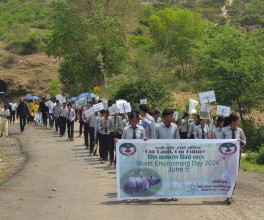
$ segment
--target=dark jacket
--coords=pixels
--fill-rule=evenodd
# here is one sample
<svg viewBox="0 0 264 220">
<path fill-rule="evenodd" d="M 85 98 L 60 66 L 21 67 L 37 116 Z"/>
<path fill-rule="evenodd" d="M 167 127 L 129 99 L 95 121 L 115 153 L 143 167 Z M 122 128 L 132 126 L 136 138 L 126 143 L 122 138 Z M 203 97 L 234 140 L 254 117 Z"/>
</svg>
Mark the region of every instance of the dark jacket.
<svg viewBox="0 0 264 220">
<path fill-rule="evenodd" d="M 21 117 L 27 116 L 29 113 L 29 109 L 26 103 L 20 103 L 18 106 L 17 110 L 17 114 Z"/>
</svg>

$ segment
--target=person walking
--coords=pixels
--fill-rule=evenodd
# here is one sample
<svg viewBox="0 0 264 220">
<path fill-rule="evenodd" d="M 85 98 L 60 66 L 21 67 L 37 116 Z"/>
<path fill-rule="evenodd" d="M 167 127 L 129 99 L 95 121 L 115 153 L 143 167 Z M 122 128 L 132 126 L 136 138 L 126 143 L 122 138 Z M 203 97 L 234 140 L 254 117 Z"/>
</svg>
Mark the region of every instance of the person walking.
<svg viewBox="0 0 264 220">
<path fill-rule="evenodd" d="M 24 132 L 25 128 L 27 115 L 29 114 L 29 109 L 27 104 L 26 104 L 24 99 L 21 99 L 19 106 L 18 104 L 17 113 L 18 114 L 20 121 L 20 131 L 23 132 Z"/>
<path fill-rule="evenodd" d="M 8 106 L 9 105 L 5 104 L 4 109 L 3 108 L 0 112 L 0 137 L 4 136 L 3 135 L 4 132 L 5 134 L 5 136 L 8 137 L 8 119 L 10 115 L 10 110 L 9 112 Z"/>
</svg>

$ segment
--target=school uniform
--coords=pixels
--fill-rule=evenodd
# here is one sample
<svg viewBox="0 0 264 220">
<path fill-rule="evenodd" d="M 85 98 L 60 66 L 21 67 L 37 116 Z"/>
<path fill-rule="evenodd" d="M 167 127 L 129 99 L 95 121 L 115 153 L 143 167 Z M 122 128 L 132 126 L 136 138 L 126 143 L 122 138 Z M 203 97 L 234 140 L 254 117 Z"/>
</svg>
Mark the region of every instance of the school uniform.
<svg viewBox="0 0 264 220">
<path fill-rule="evenodd" d="M 146 137 L 149 139 L 156 139 L 156 123 L 152 116 L 151 116 L 148 114 L 147 113 L 143 121 L 141 122 L 143 127 L 144 127 Z M 145 119 L 146 123 L 144 121 Z"/>
<path fill-rule="evenodd" d="M 64 106 L 60 107 L 60 115 L 59 119 L 60 125 L 60 134 L 62 137 L 65 133 L 66 129 L 66 123 L 67 111 L 67 107 L 62 107 Z"/>
<path fill-rule="evenodd" d="M 223 128 L 215 127 L 213 130 L 214 139 L 224 139 L 223 132 Z"/>
<path fill-rule="evenodd" d="M 110 118 L 106 119 L 105 117 L 101 117 L 100 122 L 99 128 L 100 138 L 99 143 L 100 141 L 100 150 L 99 148 L 100 158 L 104 161 L 106 161 L 108 158 L 108 154 L 110 143 L 110 129 L 109 122 Z"/>
<path fill-rule="evenodd" d="M 154 119 L 157 125 L 158 124 L 162 123 L 162 120 L 159 116 L 156 120 L 154 117 Z"/>
<path fill-rule="evenodd" d="M 194 121 L 192 122 L 191 122 L 189 127 L 188 138 L 190 139 L 194 139 L 194 135 L 196 130 L 196 127 L 197 125 L 195 121 Z"/>
<path fill-rule="evenodd" d="M 246 138 L 244 133 L 242 129 L 238 127 L 234 129 L 231 128 L 231 126 L 227 126 L 222 129 L 223 135 L 223 139 L 233 139 L 242 140 L 243 144 L 243 146 L 246 145 Z"/>
<path fill-rule="evenodd" d="M 200 125 L 196 126 L 195 133 L 195 139 L 209 139 L 208 137 L 210 133 L 210 129 L 208 125 L 206 124 L 203 126 Z"/>
<path fill-rule="evenodd" d="M 157 126 L 157 139 L 180 139 L 180 136 L 178 126 L 176 124 L 172 123 L 168 126 L 163 122 Z"/>
<path fill-rule="evenodd" d="M 51 102 L 47 105 L 49 106 L 47 106 L 49 111 L 48 112 L 49 124 L 50 128 L 53 128 L 54 126 L 54 122 L 53 107 L 57 104 L 53 102 Z"/>
<path fill-rule="evenodd" d="M 83 114 L 84 108 L 80 107 L 82 108 L 78 108 L 77 113 L 77 118 L 79 121 L 79 136 L 81 136 L 83 132 L 84 122 L 83 118 Z"/>
<path fill-rule="evenodd" d="M 96 115 L 95 121 L 94 132 L 94 139 L 95 139 L 94 143 L 97 144 L 97 148 L 94 150 L 94 154 L 98 153 L 97 152 L 97 149 L 100 143 L 99 142 L 100 138 L 100 134 L 99 129 L 101 116 L 99 115 L 100 114 Z"/>
<path fill-rule="evenodd" d="M 85 110 L 86 112 L 87 108 L 84 108 L 82 112 L 82 119 L 84 123 L 84 143 L 87 149 L 88 149 L 89 145 L 88 139 L 89 135 L 90 119 L 90 117 L 86 117 L 84 113 Z"/>
<path fill-rule="evenodd" d="M 92 115 L 88 118 L 90 118 L 89 121 L 90 119 L 90 124 L 88 132 L 89 132 L 90 148 L 90 152 L 91 154 L 94 150 L 95 140 L 96 133 L 95 135 L 96 130 L 95 129 L 97 117 L 96 115 Z"/>
<path fill-rule="evenodd" d="M 181 120 L 181 131 L 180 135 L 181 139 L 188 139 L 188 136 L 190 124 L 188 119 L 184 118 Z"/>
<path fill-rule="evenodd" d="M 58 131 L 58 130 L 60 123 L 59 119 L 60 117 L 60 106 L 56 104 L 56 106 L 55 104 L 52 111 L 53 113 L 55 125 L 55 129 L 57 133 Z"/>
<path fill-rule="evenodd" d="M 123 121 L 121 116 L 112 116 L 109 121 L 110 133 L 111 137 L 110 138 L 110 146 L 109 150 L 110 156 L 110 161 L 112 162 L 114 159 L 114 153 L 115 145 L 114 138 L 121 139 L 123 131 Z"/>
<path fill-rule="evenodd" d="M 10 117 L 10 113 L 9 109 L 2 109 L 0 112 L 0 137 L 2 137 L 2 136 L 5 132 L 5 136 L 8 137 L 8 118 Z"/>
<path fill-rule="evenodd" d="M 15 116 L 16 108 L 16 104 L 12 102 L 8 105 L 10 105 L 10 115 L 9 120 L 10 118 L 10 123 L 13 122 L 14 124 L 15 120 Z"/>
<path fill-rule="evenodd" d="M 125 127 L 123 132 L 121 140 L 122 139 L 144 139 L 146 137 L 145 134 L 145 130 L 142 126 L 138 125 L 134 128 L 130 125 L 129 125 Z"/>
<path fill-rule="evenodd" d="M 67 118 L 66 116 L 67 122 L 68 138 L 69 139 L 73 139 L 74 127 L 74 121 L 76 117 L 75 110 L 71 108 L 70 110 L 67 110 L 66 115 L 67 113 Z"/>
</svg>

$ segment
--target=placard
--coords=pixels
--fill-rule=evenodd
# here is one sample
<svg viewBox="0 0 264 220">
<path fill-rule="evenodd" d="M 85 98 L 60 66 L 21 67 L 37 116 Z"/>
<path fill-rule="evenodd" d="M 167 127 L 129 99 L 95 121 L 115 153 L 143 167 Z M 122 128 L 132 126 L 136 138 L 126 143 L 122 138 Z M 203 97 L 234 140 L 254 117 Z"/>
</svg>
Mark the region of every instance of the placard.
<svg viewBox="0 0 264 220">
<path fill-rule="evenodd" d="M 100 103 L 96 104 L 92 106 L 94 110 L 94 112 L 99 112 L 100 110 L 104 110 L 104 108 L 103 103 Z"/>
<path fill-rule="evenodd" d="M 123 113 L 127 113 L 131 112 L 132 109 L 130 103 L 126 102 L 126 104 L 124 101 L 122 104 L 121 102 L 118 106 L 118 110 L 119 108 L 121 115 Z"/>
<path fill-rule="evenodd" d="M 95 114 L 94 108 L 92 107 L 84 111 L 85 118 L 86 116 L 87 118 Z"/>
<path fill-rule="evenodd" d="M 147 104 L 147 102 L 148 104 L 147 99 L 141 99 L 140 102 L 140 104 Z"/>
<path fill-rule="evenodd" d="M 210 139 L 204 140 L 200 139 L 192 140 L 157 140 L 151 139 L 147 141 L 130 139 L 126 140 L 118 140 L 116 147 L 117 161 L 117 192 L 119 200 L 136 199 L 181 198 L 216 197 L 220 197 L 231 198 L 234 189 L 238 174 L 240 145 L 238 140 L 214 140 Z"/>
<path fill-rule="evenodd" d="M 205 112 L 205 111 L 210 112 L 211 111 L 211 107 L 210 104 L 202 104 L 201 107 L 200 111 Z"/>
<path fill-rule="evenodd" d="M 217 105 L 217 112 L 216 113 L 217 115 L 228 116 L 230 115 L 231 108 L 227 106 Z"/>
<path fill-rule="evenodd" d="M 210 114 L 210 112 L 206 111 L 201 111 L 199 112 L 200 118 L 201 119 L 209 119 L 210 120 L 211 119 Z"/>
<path fill-rule="evenodd" d="M 190 114 L 194 114 L 197 113 L 196 108 L 198 104 L 198 101 L 197 101 L 193 99 L 189 99 L 189 112 Z"/>
<path fill-rule="evenodd" d="M 60 102 L 62 105 L 63 102 L 63 98 L 61 94 L 57 94 L 59 95 L 56 95 L 56 100 L 59 100 L 59 104 Z"/>
<path fill-rule="evenodd" d="M 207 91 L 209 92 L 204 92 L 199 94 L 201 104 L 212 103 L 212 102 L 216 102 L 215 92 L 213 91 Z"/>
<path fill-rule="evenodd" d="M 174 112 L 173 117 L 176 122 L 178 120 L 179 112 L 175 111 L 177 112 Z"/>
</svg>

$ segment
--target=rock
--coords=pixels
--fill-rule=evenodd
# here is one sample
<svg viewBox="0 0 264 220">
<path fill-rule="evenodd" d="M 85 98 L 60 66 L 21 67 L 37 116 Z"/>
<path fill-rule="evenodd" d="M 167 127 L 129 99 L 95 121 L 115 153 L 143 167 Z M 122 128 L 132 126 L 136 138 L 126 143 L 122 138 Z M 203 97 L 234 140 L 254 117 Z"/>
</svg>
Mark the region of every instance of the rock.
<svg viewBox="0 0 264 220">
<path fill-rule="evenodd" d="M 49 196 L 46 198 L 53 198 L 53 196 Z"/>
<path fill-rule="evenodd" d="M 52 188 L 52 191 L 57 191 L 57 188 Z"/>
</svg>

